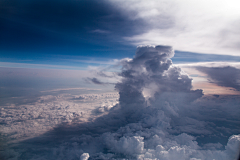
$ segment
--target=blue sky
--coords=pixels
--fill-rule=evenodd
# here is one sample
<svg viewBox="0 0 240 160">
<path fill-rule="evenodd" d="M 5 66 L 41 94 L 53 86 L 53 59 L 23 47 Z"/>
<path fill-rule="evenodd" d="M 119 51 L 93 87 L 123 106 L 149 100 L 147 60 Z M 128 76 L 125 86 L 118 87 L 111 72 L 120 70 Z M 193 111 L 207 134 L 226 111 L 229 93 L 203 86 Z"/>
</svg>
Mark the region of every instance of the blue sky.
<svg viewBox="0 0 240 160">
<path fill-rule="evenodd" d="M 0 64 L 2 67 L 43 68 L 76 69 L 76 68 L 83 69 L 90 65 L 97 66 L 108 63 L 114 59 L 121 59 L 126 57 L 133 58 L 137 45 L 160 44 L 165 44 L 173 46 L 176 51 L 175 59 L 173 57 L 173 63 L 181 63 L 207 61 L 239 61 L 239 45 L 238 32 L 233 28 L 221 26 L 221 23 L 225 22 L 225 17 L 229 18 L 225 25 L 238 24 L 239 19 L 235 18 L 240 12 L 234 10 L 234 0 L 229 7 L 224 7 L 223 3 L 218 3 L 220 10 L 211 9 L 213 3 L 208 3 L 209 7 L 202 5 L 195 10 L 196 4 L 184 2 L 180 5 L 178 1 L 170 2 L 172 3 L 151 1 L 147 6 L 144 1 L 129 1 L 110 1 L 106 0 L 100 1 L 95 0 L 65 1 L 46 1 L 42 0 L 34 1 L 25 0 L 20 2 L 16 0 L 12 1 L 2 1 L 0 16 L 1 21 L 0 30 L 0 62 L 6 62 Z M 215 25 L 216 34 L 210 27 L 211 23 L 206 23 L 206 15 L 210 19 L 214 19 L 219 26 Z M 206 27 L 205 32 L 200 34 L 191 28 L 194 23 L 198 26 Z M 181 11 L 186 9 L 200 19 L 199 22 L 194 22 L 191 16 L 187 13 Z M 179 23 L 179 13 L 185 15 L 184 24 Z M 223 35 L 229 42 L 220 43 Z M 198 37 L 207 37 L 209 42 L 206 47 L 205 40 Z M 222 11 L 231 8 L 233 13 L 225 13 Z M 220 22 L 216 16 L 224 16 Z M 218 37 L 219 42 L 212 45 Z M 181 25 L 185 25 L 185 30 L 181 29 Z M 178 39 L 182 36 L 187 37 L 184 39 Z M 229 48 L 235 49 L 230 53 Z M 39 64 L 37 65 L 26 65 L 24 64 Z M 176 11 L 176 4 L 179 9 Z M 236 47 L 229 47 L 234 44 Z M 170 32 L 174 33 L 174 35 L 168 33 Z M 186 43 L 182 46 L 180 43 Z M 201 16 L 198 15 L 201 11 Z M 210 33 L 214 34 L 211 37 Z M 165 41 L 161 40 L 165 38 Z"/>
<path fill-rule="evenodd" d="M 172 58 L 173 64 L 184 64 L 206 62 L 224 62 L 229 63 L 236 62 L 240 62 L 239 48 L 240 36 L 237 26 L 240 25 L 239 12 L 235 7 L 238 2 L 233 0 L 226 5 L 224 1 L 212 2 L 203 1 L 201 4 L 188 1 L 181 2 L 176 0 L 170 2 L 166 1 L 156 1 L 152 0 L 148 2 L 143 1 L 93 0 L 81 0 L 77 1 L 73 0 L 49 1 L 42 0 L 32 1 L 28 0 L 22 1 L 13 0 L 11 1 L 1 1 L 0 21 L 1 19 L 0 31 L 0 65 L 3 78 L 5 82 L 0 84 L 2 87 L 14 85 L 25 86 L 29 84 L 28 88 L 31 88 L 31 83 L 34 83 L 36 88 L 46 88 L 46 86 L 55 86 L 56 89 L 62 86 L 67 88 L 85 84 L 84 80 L 79 83 L 79 77 L 72 77 L 73 84 L 69 81 L 64 80 L 69 75 L 63 74 L 56 80 L 53 73 L 57 69 L 63 73 L 67 73 L 66 70 L 74 70 L 71 75 L 80 74 L 82 79 L 84 75 L 92 78 L 98 76 L 92 71 L 115 71 L 120 69 L 119 64 L 121 59 L 134 57 L 138 45 L 168 45 L 173 46 L 176 55 Z M 43 69 L 42 71 L 38 70 L 25 71 L 29 75 L 25 75 L 24 80 L 20 81 L 24 68 L 34 69 Z M 99 77 L 101 81 L 116 81 L 116 79 L 110 80 Z M 89 75 L 78 72 L 78 70 L 83 71 L 89 71 Z M 196 75 L 195 70 L 187 73 L 190 75 Z M 19 79 L 19 83 L 11 79 Z M 21 71 L 13 68 L 23 68 Z M 13 77 L 3 77 L 9 74 Z M 219 8 L 213 8 L 216 4 Z M 33 77 L 35 73 L 38 77 Z M 43 81 L 38 81 L 39 78 Z"/>
<path fill-rule="evenodd" d="M 121 36 L 128 35 L 135 32 L 134 27 L 130 23 L 137 25 L 137 23 L 130 22 L 113 7 L 103 1 L 83 1 L 32 1 L 23 1 L 19 3 L 19 1 L 3 2 L 1 13 L 1 37 L 0 41 L 1 55 L 1 61 L 15 61 L 19 60 L 28 63 L 44 63 L 50 64 L 65 59 L 76 59 L 74 56 L 82 56 L 77 59 L 84 59 L 90 57 L 103 58 L 121 58 L 134 55 L 135 46 L 129 45 L 121 39 Z"/>
<path fill-rule="evenodd" d="M 100 71 L 108 71 L 121 69 L 115 67 L 124 57 L 133 58 L 135 54 L 137 46 L 142 45 L 171 45 L 175 50 L 175 56 L 171 58 L 174 64 L 183 64 L 205 62 L 240 62 L 239 49 L 240 36 L 238 29 L 240 13 L 235 7 L 238 2 L 233 0 L 226 5 L 224 1 L 214 2 L 208 2 L 204 1 L 200 4 L 187 1 L 181 2 L 177 1 L 156 1 L 152 0 L 148 2 L 143 1 L 91 0 L 68 1 L 64 0 L 59 1 L 55 0 L 49 1 L 42 0 L 32 1 L 28 0 L 22 1 L 13 0 L 11 1 L 2 1 L 0 15 L 0 62 L 1 72 L 3 76 L 0 86 L 4 87 L 17 85 L 21 88 L 35 86 L 38 90 L 52 86 L 56 88 L 67 87 L 65 88 L 77 87 L 80 85 L 86 85 L 82 78 L 87 76 L 92 78 L 98 76 L 92 72 L 93 70 Z M 72 76 L 71 81 L 64 80 L 68 76 L 66 70 L 74 70 L 71 75 L 80 74 L 81 78 Z M 24 72 L 24 68 L 34 69 L 43 69 L 42 71 L 38 70 L 25 71 L 29 75 L 22 76 Z M 56 68 L 63 74 L 56 79 L 54 73 Z M 90 75 L 79 73 L 78 70 L 82 71 L 84 70 L 89 71 Z M 109 80 L 99 77 L 103 81 L 116 81 L 116 79 Z M 195 75 L 195 70 L 188 73 L 190 75 Z M 13 68 L 23 68 L 21 71 Z M 13 77 L 3 77 L 9 74 Z M 213 8 L 217 4 L 218 8 Z M 33 76 L 36 73 L 37 77 Z"/>
<path fill-rule="evenodd" d="M 160 159 L 166 160 L 179 159 L 204 160 L 211 159 L 226 160 L 236 160 L 239 154 L 240 130 L 239 106 L 240 102 L 240 0 L 93 0 L 2 0 L 0 6 L 0 159 L 44 159 L 75 160 L 100 159 Z"/>
</svg>

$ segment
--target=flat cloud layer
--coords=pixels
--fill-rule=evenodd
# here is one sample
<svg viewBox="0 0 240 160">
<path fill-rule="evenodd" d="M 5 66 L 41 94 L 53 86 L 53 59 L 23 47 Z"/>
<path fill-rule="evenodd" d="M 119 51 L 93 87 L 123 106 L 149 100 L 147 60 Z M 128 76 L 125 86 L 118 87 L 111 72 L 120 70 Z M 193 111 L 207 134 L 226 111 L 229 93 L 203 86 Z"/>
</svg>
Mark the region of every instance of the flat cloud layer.
<svg viewBox="0 0 240 160">
<path fill-rule="evenodd" d="M 174 56 L 174 52 L 171 46 L 141 46 L 137 48 L 136 54 L 133 59 L 125 59 L 121 61 L 122 67 L 122 71 L 118 74 L 123 78 L 114 86 L 119 93 L 119 103 L 108 105 L 104 104 L 98 107 L 89 108 L 90 106 L 83 108 L 92 110 L 87 122 L 80 123 L 80 115 L 74 120 L 68 116 L 59 116 L 70 120 L 68 123 L 62 122 L 51 130 L 35 137 L 12 145 L 8 144 L 2 155 L 3 159 L 83 159 L 154 159 L 169 160 L 176 159 L 183 160 L 187 159 L 196 160 L 227 160 L 225 159 L 234 160 L 238 158 L 240 139 L 240 120 L 239 116 L 240 110 L 239 106 L 240 102 L 240 96 L 235 96 L 203 95 L 202 89 L 192 90 L 192 79 L 179 68 L 172 65 L 172 62 L 170 58 Z M 58 118 L 58 115 L 67 113 L 73 115 L 72 111 L 60 108 L 58 112 L 54 107 L 54 112 L 49 110 L 53 107 L 43 107 L 46 113 L 57 113 L 53 115 L 49 114 L 43 118 L 47 121 L 51 121 L 51 116 Z M 86 97 L 77 96 L 72 98 L 73 101 L 86 99 Z M 54 100 L 46 98 L 50 101 L 43 101 L 43 106 Z M 91 99 L 98 97 L 97 94 L 89 97 Z M 71 105 L 68 105 L 72 110 L 78 110 Z M 59 101 L 65 97 L 59 97 Z M 6 112 L 5 116 L 11 114 Z M 19 113 L 13 114 L 17 117 Z M 20 133 L 21 129 L 15 131 Z M 22 119 L 25 125 L 26 120 Z"/>
<path fill-rule="evenodd" d="M 52 129 L 56 126 L 62 123 L 79 123 L 88 121 L 90 117 L 92 119 L 106 112 L 117 103 L 118 93 L 105 93 L 103 94 L 87 94 L 77 95 L 61 94 L 56 96 L 50 95 L 38 97 L 35 103 L 20 105 L 6 105 L 1 108 L 1 114 L 0 121 L 2 125 L 0 130 L 2 135 L 6 135 L 5 139 L 16 140 L 21 140 L 25 138 L 35 137 L 47 131 Z"/>
</svg>

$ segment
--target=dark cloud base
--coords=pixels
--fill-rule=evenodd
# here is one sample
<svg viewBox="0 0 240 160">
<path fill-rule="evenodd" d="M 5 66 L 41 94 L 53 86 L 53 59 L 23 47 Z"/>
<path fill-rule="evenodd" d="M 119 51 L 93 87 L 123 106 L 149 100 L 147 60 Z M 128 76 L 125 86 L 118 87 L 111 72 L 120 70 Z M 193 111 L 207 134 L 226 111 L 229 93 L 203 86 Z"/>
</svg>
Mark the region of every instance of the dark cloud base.
<svg viewBox="0 0 240 160">
<path fill-rule="evenodd" d="M 220 86 L 227 87 L 231 87 L 238 91 L 240 91 L 240 70 L 234 67 L 229 66 L 226 66 L 222 67 L 197 67 L 198 70 L 202 72 L 207 74 L 210 79 L 210 82 L 215 83 Z"/>
</svg>

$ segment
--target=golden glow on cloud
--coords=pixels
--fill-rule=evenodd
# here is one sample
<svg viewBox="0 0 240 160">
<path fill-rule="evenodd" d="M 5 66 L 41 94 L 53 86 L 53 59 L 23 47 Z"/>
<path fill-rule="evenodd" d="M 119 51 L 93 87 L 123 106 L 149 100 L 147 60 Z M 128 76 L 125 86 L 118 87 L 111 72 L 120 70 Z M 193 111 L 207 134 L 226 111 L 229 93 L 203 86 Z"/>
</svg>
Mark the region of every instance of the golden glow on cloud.
<svg viewBox="0 0 240 160">
<path fill-rule="evenodd" d="M 209 82 L 207 75 L 193 68 L 183 68 L 183 71 L 187 73 L 193 80 L 192 82 L 193 88 L 193 90 L 198 89 L 202 89 L 205 95 L 206 94 L 210 94 L 227 95 L 240 95 L 240 92 L 235 90 L 234 88 L 228 87 L 218 86 L 217 84 Z"/>
<path fill-rule="evenodd" d="M 194 89 L 199 89 L 201 88 L 203 90 L 204 94 L 211 94 L 226 95 L 240 95 L 240 92 L 237 91 L 230 87 L 225 87 L 219 86 L 213 83 L 205 82 L 194 82 L 193 80 L 193 89 L 196 90 Z"/>
</svg>

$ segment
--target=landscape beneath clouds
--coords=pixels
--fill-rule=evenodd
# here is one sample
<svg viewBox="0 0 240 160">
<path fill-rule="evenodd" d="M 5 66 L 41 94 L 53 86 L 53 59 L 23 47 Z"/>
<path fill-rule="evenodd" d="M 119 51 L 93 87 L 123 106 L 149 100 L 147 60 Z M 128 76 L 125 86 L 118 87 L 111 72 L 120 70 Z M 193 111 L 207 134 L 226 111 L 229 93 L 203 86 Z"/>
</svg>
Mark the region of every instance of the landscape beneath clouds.
<svg viewBox="0 0 240 160">
<path fill-rule="evenodd" d="M 139 46 L 133 58 L 125 58 L 118 61 L 111 68 L 115 68 L 115 72 L 108 69 L 100 69 L 90 73 L 81 72 L 81 76 L 74 79 L 82 79 L 81 84 L 85 83 L 85 87 L 79 88 L 75 87 L 78 82 L 72 82 L 71 77 L 77 73 L 62 72 L 63 76 L 68 75 L 69 80 L 76 85 L 69 88 L 60 87 L 61 83 L 51 89 L 40 86 L 36 92 L 30 89 L 24 92 L 20 87 L 19 92 L 24 93 L 33 93 L 34 97 L 15 94 L 16 88 L 11 88 L 15 95 L 7 92 L 3 93 L 0 116 L 1 128 L 1 159 L 43 160 L 47 159 L 72 160 L 116 159 L 165 160 L 237 160 L 239 155 L 240 133 L 240 93 L 240 68 L 238 63 L 202 63 L 174 65 L 171 59 L 174 55 L 174 50 L 169 46 L 160 45 L 156 46 Z M 14 69 L 9 68 L 9 70 L 1 70 L 3 74 L 2 84 L 7 84 L 8 79 L 13 76 Z M 21 72 L 36 80 L 38 75 L 33 74 L 31 70 Z M 5 92 L 8 85 L 0 87 Z M 54 82 L 47 81 L 42 86 L 48 83 L 53 85 Z M 47 74 L 43 73 L 39 70 L 37 74 Z M 23 74 L 22 81 L 26 81 Z M 16 72 L 21 73 L 20 69 Z"/>
</svg>

